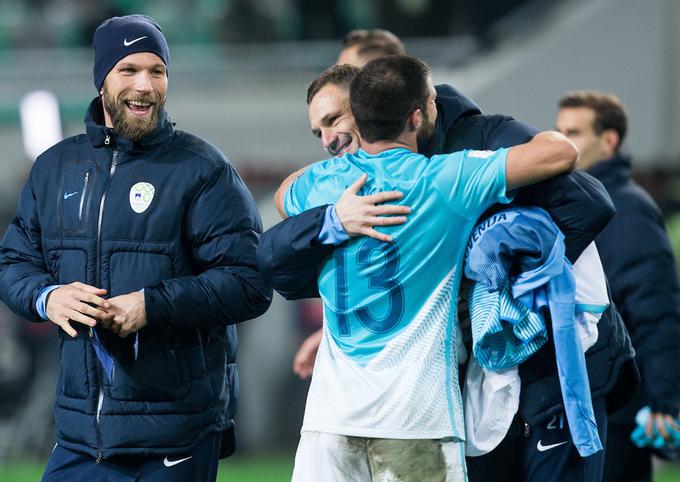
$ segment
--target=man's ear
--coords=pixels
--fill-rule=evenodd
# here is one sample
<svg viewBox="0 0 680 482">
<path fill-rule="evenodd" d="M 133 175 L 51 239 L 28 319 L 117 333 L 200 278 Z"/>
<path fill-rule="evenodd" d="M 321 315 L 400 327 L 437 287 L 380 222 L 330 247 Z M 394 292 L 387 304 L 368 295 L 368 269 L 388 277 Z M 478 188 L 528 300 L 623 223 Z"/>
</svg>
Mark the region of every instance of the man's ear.
<svg viewBox="0 0 680 482">
<path fill-rule="evenodd" d="M 604 155 L 603 157 L 607 159 L 613 156 L 619 149 L 621 140 L 619 135 L 617 131 L 613 129 L 607 129 L 601 133 L 601 149 Z"/>
<path fill-rule="evenodd" d="M 409 132 L 415 131 L 419 128 L 422 123 L 423 119 L 423 115 L 421 109 L 417 109 L 412 112 L 413 113 L 409 116 L 408 127 Z"/>
</svg>

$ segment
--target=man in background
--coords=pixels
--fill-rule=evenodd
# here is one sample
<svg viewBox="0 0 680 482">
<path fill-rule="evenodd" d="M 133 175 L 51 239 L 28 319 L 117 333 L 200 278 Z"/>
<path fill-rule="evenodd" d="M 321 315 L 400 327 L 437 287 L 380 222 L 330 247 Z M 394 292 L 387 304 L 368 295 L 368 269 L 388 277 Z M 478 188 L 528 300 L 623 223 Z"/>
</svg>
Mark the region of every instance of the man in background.
<svg viewBox="0 0 680 482">
<path fill-rule="evenodd" d="M 595 239 L 611 289 L 612 298 L 618 308 L 630 334 L 636 353 L 636 361 L 641 373 L 642 384 L 632 400 L 619 411 L 610 416 L 604 480 L 608 482 L 652 482 L 652 449 L 641 449 L 632 443 L 630 436 L 636 426 L 635 415 L 644 406 L 650 406 L 651 416 L 646 427 L 647 435 L 659 434 L 669 440 L 668 426 L 678 429 L 676 419 L 680 414 L 680 292 L 673 254 L 660 210 L 650 196 L 631 177 L 631 157 L 620 150 L 627 132 L 627 115 L 621 101 L 612 94 L 595 91 L 580 91 L 567 94 L 560 99 L 556 125 L 558 130 L 574 141 L 581 153 L 579 167 L 600 180 L 607 189 L 616 208 L 616 215 Z"/>
<path fill-rule="evenodd" d="M 374 59 L 389 55 L 406 55 L 406 50 L 404 44 L 398 37 L 391 32 L 381 29 L 357 29 L 346 34 L 343 40 L 343 47 L 336 62 L 336 65 L 348 64 L 360 67 Z"/>
</svg>

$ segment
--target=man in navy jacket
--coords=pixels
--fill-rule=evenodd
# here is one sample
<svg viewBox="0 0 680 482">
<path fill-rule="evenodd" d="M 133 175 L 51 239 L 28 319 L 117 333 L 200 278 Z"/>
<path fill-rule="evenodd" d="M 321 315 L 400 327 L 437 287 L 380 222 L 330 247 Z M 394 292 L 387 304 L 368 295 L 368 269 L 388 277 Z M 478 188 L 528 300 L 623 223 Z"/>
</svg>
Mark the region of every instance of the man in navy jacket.
<svg viewBox="0 0 680 482">
<path fill-rule="evenodd" d="M 285 220 L 265 233 L 258 249 L 258 265 L 275 289 L 288 299 L 295 299 L 318 296 L 316 277 L 323 261 L 334 249 L 334 244 L 324 244 L 332 207 L 322 206 Z M 486 116 L 472 101 L 450 86 L 440 85 L 436 87 L 437 119 L 419 138 L 419 151 L 427 155 L 451 152 L 468 148 L 492 150 L 525 142 L 533 136 L 535 130 L 507 116 Z M 599 182 L 584 173 L 570 173 L 521 190 L 514 195 L 516 202 L 543 207 L 549 211 L 565 235 L 568 258 L 573 262 L 613 215 L 609 197 Z M 526 392 L 540 397 L 523 398 L 520 405 L 521 429 L 509 434 L 508 459 L 521 460 L 515 441 L 530 440 L 522 437 L 532 426 L 545 423 L 562 409 L 553 354 L 544 349 L 539 357 L 542 363 L 530 363 L 520 371 Z M 351 140 L 352 130 L 342 106 L 342 90 L 333 87 L 349 85 L 346 76 L 341 74 L 342 66 L 336 66 L 327 71 L 311 84 L 308 93 L 310 120 L 313 129 L 330 150 L 337 150 L 337 145 L 349 150 L 361 140 Z M 626 363 L 633 355 L 627 335 L 614 306 L 603 316 L 600 338 L 587 357 L 593 397 L 602 397 L 613 390 L 619 380 L 622 366 L 629 366 L 628 373 L 635 377 L 635 368 Z M 354 207 L 361 204 L 362 197 L 354 195 L 360 185 L 355 185 L 346 192 L 336 206 L 336 216 L 349 235 L 366 235 L 365 226 L 355 222 L 356 216 L 347 222 L 343 218 L 343 210 L 352 203 Z M 495 473 L 473 473 L 474 468 L 470 467 L 471 480 L 494 480 Z M 362 220 L 371 220 L 381 207 L 369 206 Z M 575 475 L 582 465 L 565 458 Z M 336 108 L 317 112 L 319 105 L 327 107 L 334 100 Z M 631 387 L 623 387 L 621 396 L 626 398 Z M 570 475 L 553 471 L 554 476 L 560 475 L 567 481 Z M 589 472 L 601 473 L 601 463 Z M 508 480 L 514 480 L 505 464 Z M 322 96 L 325 101 L 316 103 L 316 96 Z M 375 200 L 371 195 L 363 199 Z M 323 131 L 341 131 L 335 134 Z M 306 343 L 313 345 L 313 338 Z M 313 347 L 306 347 L 313 354 Z"/>
<path fill-rule="evenodd" d="M 649 406 L 652 414 L 646 428 L 650 434 L 656 432 L 669 439 L 667 424 L 680 430 L 674 419 L 680 415 L 680 292 L 673 254 L 660 210 L 650 196 L 631 177 L 631 158 L 619 150 L 627 131 L 627 116 L 620 100 L 611 94 L 594 91 L 569 93 L 560 99 L 556 127 L 575 142 L 581 151 L 581 167 L 605 184 L 617 210 L 613 219 L 597 237 L 596 241 L 615 302 L 630 333 L 643 383 L 631 401 L 610 417 L 604 481 L 652 482 L 651 448 L 639 449 L 631 442 L 630 435 L 635 427 L 635 415 L 642 406 Z"/>
<path fill-rule="evenodd" d="M 0 298 L 18 314 L 34 322 L 49 320 L 59 326 L 60 369 L 55 408 L 57 442 L 42 480 L 131 480 L 158 481 L 215 480 L 219 457 L 234 450 L 233 420 L 238 396 L 235 323 L 254 318 L 268 309 L 272 292 L 257 271 L 255 253 L 262 227 L 253 199 L 236 172 L 218 149 L 197 137 L 175 129 L 164 109 L 170 51 L 158 24 L 149 17 L 133 15 L 106 20 L 94 34 L 94 83 L 100 95 L 92 101 L 86 117 L 86 134 L 66 139 L 39 156 L 23 189 L 16 214 L 5 235 L 0 252 Z"/>
</svg>

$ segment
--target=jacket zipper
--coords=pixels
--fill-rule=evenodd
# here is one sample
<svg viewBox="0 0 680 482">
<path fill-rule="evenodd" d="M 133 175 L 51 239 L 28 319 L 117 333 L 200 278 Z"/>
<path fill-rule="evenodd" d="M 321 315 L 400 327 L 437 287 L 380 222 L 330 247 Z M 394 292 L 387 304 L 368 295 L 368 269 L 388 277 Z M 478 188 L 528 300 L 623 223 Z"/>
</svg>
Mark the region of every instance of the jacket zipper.
<svg viewBox="0 0 680 482">
<path fill-rule="evenodd" d="M 96 462 L 98 464 L 100 463 L 103 457 L 103 452 L 101 438 L 101 434 L 99 424 L 99 417 L 103 402 L 103 390 L 101 382 L 101 377 L 97 377 L 99 378 L 98 389 L 98 394 L 97 407 L 95 429 L 96 427 L 96 434 L 98 446 L 98 452 Z"/>
<path fill-rule="evenodd" d="M 112 177 L 116 169 L 117 164 L 118 150 L 114 149 L 112 153 L 111 166 L 110 164 L 109 176 L 106 182 L 100 203 L 97 228 L 96 253 L 96 286 L 100 286 L 101 282 L 100 264 L 101 248 L 101 233 L 103 214 L 107 191 Z M 100 412 L 103 404 L 103 384 L 100 372 L 98 370 L 98 395 L 96 415 L 96 421 L 95 425 L 97 440 L 99 447 L 96 463 L 100 463 L 103 457 L 100 428 L 99 423 Z M 110 145 L 111 140 L 108 134 L 105 140 L 105 145 Z M 90 337 L 93 337 L 93 328 L 90 326 Z"/>
<path fill-rule="evenodd" d="M 85 175 L 83 183 L 83 188 L 81 194 L 79 206 L 79 212 L 78 217 L 79 223 L 82 223 L 83 210 L 85 201 L 87 195 L 89 179 L 90 175 L 90 170 L 88 170 Z"/>
<path fill-rule="evenodd" d="M 112 153 L 112 157 L 109 174 L 100 203 L 97 228 L 97 236 L 96 243 L 97 241 L 96 262 L 96 287 L 101 283 L 100 276 L 101 276 L 100 269 L 101 243 L 101 233 L 104 208 L 108 188 L 112 177 L 115 172 L 117 165 L 118 150 L 114 149 Z M 107 135 L 105 142 L 106 146 L 110 144 L 110 137 Z"/>
</svg>

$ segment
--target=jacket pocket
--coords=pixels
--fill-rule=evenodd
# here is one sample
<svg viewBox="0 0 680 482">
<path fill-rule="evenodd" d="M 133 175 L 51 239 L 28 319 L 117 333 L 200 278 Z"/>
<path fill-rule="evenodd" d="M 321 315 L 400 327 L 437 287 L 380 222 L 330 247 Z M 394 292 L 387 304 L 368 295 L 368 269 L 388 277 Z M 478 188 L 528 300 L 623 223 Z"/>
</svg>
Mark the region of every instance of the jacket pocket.
<svg viewBox="0 0 680 482">
<path fill-rule="evenodd" d="M 75 339 L 60 330 L 59 337 L 60 367 L 60 381 L 59 385 L 64 396 L 71 398 L 86 399 L 88 395 L 90 384 L 88 374 L 88 363 L 87 359 L 85 334 L 81 332 Z"/>
<path fill-rule="evenodd" d="M 111 384 L 111 398 L 128 401 L 146 401 L 157 402 L 177 400 L 185 397 L 191 388 L 192 383 L 185 352 L 181 347 L 174 347 L 165 342 L 146 339 L 140 336 L 136 360 L 134 356 L 124 357 L 114 357 L 114 372 Z"/>
<path fill-rule="evenodd" d="M 84 234 L 86 230 L 92 202 L 92 195 L 96 172 L 93 166 L 78 164 L 70 164 L 65 169 L 62 176 L 57 202 L 57 217 L 60 230 L 65 234 Z"/>
<path fill-rule="evenodd" d="M 59 284 L 69 284 L 76 281 L 86 282 L 87 279 L 88 257 L 87 251 L 83 248 L 73 248 L 71 249 L 65 249 L 53 250 L 49 252 L 48 257 L 49 268 L 51 273 Z"/>
<path fill-rule="evenodd" d="M 115 296 L 138 290 L 146 286 L 154 285 L 174 276 L 172 258 L 167 254 L 162 252 L 168 246 L 158 243 L 157 248 L 160 252 L 150 252 L 127 250 L 117 247 L 115 252 L 110 253 L 109 266 L 109 296 Z M 149 245 L 144 248 L 149 249 Z"/>
</svg>

